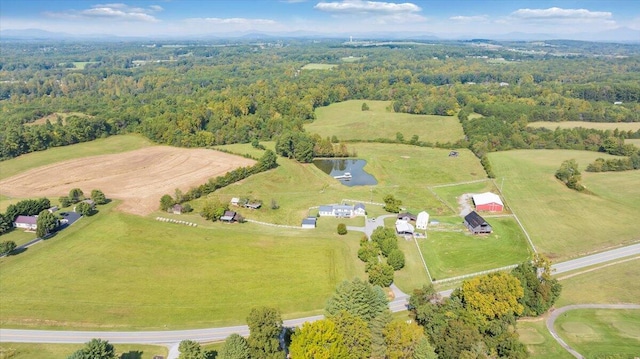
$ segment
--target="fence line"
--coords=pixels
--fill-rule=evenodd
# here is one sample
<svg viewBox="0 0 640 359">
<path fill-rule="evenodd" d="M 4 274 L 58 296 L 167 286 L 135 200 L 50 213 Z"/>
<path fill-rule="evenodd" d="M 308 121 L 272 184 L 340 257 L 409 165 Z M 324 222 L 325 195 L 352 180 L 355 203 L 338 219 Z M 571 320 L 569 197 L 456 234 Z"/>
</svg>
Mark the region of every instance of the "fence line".
<svg viewBox="0 0 640 359">
<path fill-rule="evenodd" d="M 432 187 L 427 187 L 427 188 L 436 198 L 453 212 L 455 213 L 458 212 L 454 209 L 445 201 L 434 191 L 433 191 Z"/>
<path fill-rule="evenodd" d="M 430 281 L 433 282 L 432 278 L 429 271 L 425 260 L 418 243 L 415 237 L 413 238 L 419 253 L 426 272 Z"/>
<path fill-rule="evenodd" d="M 431 186 L 431 188 L 435 188 L 446 187 L 461 185 L 466 184 L 478 183 L 488 181 L 490 181 L 490 179 L 479 179 L 481 180 L 476 180 L 468 181 L 453 183 Z"/>
<path fill-rule="evenodd" d="M 536 254 L 538 253 L 536 248 L 533 243 L 528 233 L 519 219 L 513 210 L 509 205 L 508 207 L 511 211 L 513 215 L 513 216 L 517 222 L 524 233 L 534 253 Z M 497 187 L 501 197 L 506 200 L 502 192 L 502 188 L 497 186 L 495 179 L 491 179 L 496 189 Z"/>
<path fill-rule="evenodd" d="M 273 227 L 285 228 L 300 229 L 304 229 L 300 226 L 298 226 L 282 225 L 265 222 L 262 222 L 254 220 L 249 219 L 245 219 L 246 222 L 262 225 L 272 226 Z"/>
<path fill-rule="evenodd" d="M 500 268 L 496 268 L 478 272 L 473 273 L 445 279 L 432 281 L 435 284 L 445 283 L 447 282 L 456 281 L 485 274 L 501 271 L 515 268 L 519 265 L 515 264 L 513 265 L 505 266 Z"/>
<path fill-rule="evenodd" d="M 342 199 L 342 202 L 350 202 L 361 203 L 365 203 L 375 205 L 382 206 L 386 205 L 383 203 L 379 203 L 375 202 L 358 200 L 350 199 Z"/>
</svg>

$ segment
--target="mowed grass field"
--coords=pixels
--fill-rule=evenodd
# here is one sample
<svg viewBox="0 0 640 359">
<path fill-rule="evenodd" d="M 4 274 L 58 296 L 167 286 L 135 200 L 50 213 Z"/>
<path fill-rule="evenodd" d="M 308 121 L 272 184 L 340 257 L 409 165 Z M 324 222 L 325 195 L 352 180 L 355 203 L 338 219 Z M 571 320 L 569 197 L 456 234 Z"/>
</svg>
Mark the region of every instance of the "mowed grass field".
<svg viewBox="0 0 640 359">
<path fill-rule="evenodd" d="M 52 148 L 45 151 L 31 153 L 22 155 L 16 158 L 0 162 L 0 179 L 7 178 L 30 169 L 71 159 L 80 158 L 97 155 L 121 153 L 155 145 L 150 140 L 138 135 L 121 135 L 73 145 Z"/>
<path fill-rule="evenodd" d="M 55 344 L 33 343 L 0 343 L 0 359 L 49 359 L 66 358 L 84 346 L 83 344 Z M 118 344 L 113 344 L 118 358 L 123 359 L 151 359 L 158 355 L 166 357 L 168 353 L 168 349 L 162 346 L 146 345 Z"/>
<path fill-rule="evenodd" d="M 640 139 L 625 139 L 625 144 L 632 144 L 638 147 L 640 147 Z"/>
<path fill-rule="evenodd" d="M 489 157 L 496 175 L 496 182 L 501 182 L 504 177 L 503 193 L 512 211 L 517 214 L 538 250 L 546 254 L 554 261 L 560 261 L 612 247 L 633 242 L 640 239 L 640 223 L 637 219 L 640 209 L 640 171 L 596 173 L 582 172 L 583 183 L 593 194 L 580 193 L 568 188 L 553 176 L 564 160 L 576 159 L 581 170 L 598 157 L 613 158 L 605 154 L 585 151 L 557 150 L 518 150 L 504 152 L 490 153 Z"/>
<path fill-rule="evenodd" d="M 612 355 L 617 355 L 630 358 L 635 357 L 640 353 L 640 310 L 621 310 L 581 309 L 566 312 L 559 316 L 555 323 L 555 327 L 561 337 L 571 346 L 587 358 L 600 358 Z"/>
<path fill-rule="evenodd" d="M 314 63 L 310 63 L 305 65 L 300 69 L 305 70 L 330 70 L 339 65 L 335 64 Z"/>
<path fill-rule="evenodd" d="M 546 317 L 523 320 L 519 320 L 517 324 L 517 331 L 519 335 L 519 340 L 526 345 L 531 359 L 573 359 L 574 357 L 562 347 L 552 336 L 546 327 Z"/>
<path fill-rule="evenodd" d="M 316 109 L 316 120 L 304 126 L 309 133 L 316 133 L 323 137 L 337 136 L 341 140 L 370 140 L 379 138 L 395 140 L 398 132 L 403 134 L 405 141 L 409 141 L 413 135 L 418 135 L 420 141 L 427 141 L 433 143 L 455 142 L 465 137 L 462 128 L 457 118 L 453 116 L 419 115 L 391 112 L 391 101 L 351 100 Z M 362 103 L 367 103 L 370 109 L 362 112 Z"/>
<path fill-rule="evenodd" d="M 515 220 L 510 217 L 502 217 L 486 218 L 494 230 L 490 235 L 471 235 L 462 223 L 462 219 L 458 217 L 450 217 L 448 218 L 435 218 L 442 221 L 440 225 L 431 226 L 431 230 L 427 229 L 427 238 L 417 240 L 433 280 L 439 280 L 520 263 L 524 262 L 531 257 L 531 252 L 523 233 Z"/>
<path fill-rule="evenodd" d="M 633 122 L 629 123 L 623 122 L 598 122 L 576 121 L 565 121 L 559 122 L 542 121 L 538 122 L 531 122 L 526 126 L 540 128 L 547 128 L 553 130 L 557 128 L 565 129 L 568 128 L 576 128 L 580 127 L 585 128 L 603 130 L 612 130 L 616 129 L 627 131 L 636 131 L 640 129 L 640 122 Z"/>
<path fill-rule="evenodd" d="M 130 329 L 167 329 L 221 326 L 242 323 L 251 309 L 258 306 L 278 307 L 287 319 L 321 313 L 327 299 L 341 281 L 365 274 L 357 259 L 360 235 L 353 233 L 338 237 L 334 227 L 324 230 L 292 230 L 248 224 L 234 224 L 210 223 L 208 227 L 191 227 L 161 222 L 112 210 L 116 202 L 100 207 L 100 213 L 80 221 L 66 231 L 17 255 L 0 259 L 0 281 L 2 288 L 0 299 L 0 326 L 6 327 L 72 328 L 121 330 Z"/>
</svg>

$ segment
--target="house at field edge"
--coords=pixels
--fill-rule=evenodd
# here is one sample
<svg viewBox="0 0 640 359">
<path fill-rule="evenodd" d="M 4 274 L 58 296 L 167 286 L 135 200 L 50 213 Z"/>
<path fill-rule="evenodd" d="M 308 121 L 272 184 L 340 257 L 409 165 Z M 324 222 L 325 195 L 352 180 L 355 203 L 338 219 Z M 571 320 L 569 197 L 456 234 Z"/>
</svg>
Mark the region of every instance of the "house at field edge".
<svg viewBox="0 0 640 359">
<path fill-rule="evenodd" d="M 404 212 L 406 213 L 400 213 L 397 215 L 397 219 L 407 221 L 416 221 L 417 218 L 416 215 L 412 214 L 408 212 Z"/>
<path fill-rule="evenodd" d="M 309 217 L 304 219 L 303 218 L 301 225 L 302 228 L 307 228 L 309 229 L 316 228 L 317 218 L 315 217 Z"/>
<path fill-rule="evenodd" d="M 32 231 L 37 229 L 37 217 L 35 216 L 27 216 L 19 215 L 14 222 L 14 227 Z"/>
<path fill-rule="evenodd" d="M 230 204 L 235 206 L 239 206 L 240 198 L 237 197 L 233 197 L 230 202 Z"/>
<path fill-rule="evenodd" d="M 174 214 L 182 214 L 183 209 L 184 209 L 182 205 L 178 204 L 175 204 L 175 205 L 171 207 L 169 211 L 173 213 Z"/>
<path fill-rule="evenodd" d="M 366 213 L 365 204 L 359 203 L 354 206 L 345 204 L 337 205 L 325 205 L 319 206 L 318 216 L 330 216 L 344 218 L 350 218 L 356 216 L 364 216 Z"/>
<path fill-rule="evenodd" d="M 426 230 L 429 222 L 429 214 L 425 211 L 423 211 L 418 214 L 416 221 L 416 228 L 419 229 Z"/>
<path fill-rule="evenodd" d="M 397 234 L 405 234 L 409 235 L 413 234 L 415 230 L 413 225 L 412 225 L 407 221 L 401 219 L 397 219 L 395 223 L 396 230 Z"/>
<path fill-rule="evenodd" d="M 490 192 L 484 192 L 486 193 L 472 195 L 472 197 L 475 207 L 477 211 L 481 211 L 498 212 L 503 211 L 504 207 L 503 203 L 498 195 Z"/>
<path fill-rule="evenodd" d="M 488 234 L 492 232 L 492 227 L 479 215 L 474 211 L 473 211 L 464 217 L 464 223 L 467 228 L 474 234 Z"/>
<path fill-rule="evenodd" d="M 223 222 L 232 223 L 238 221 L 239 221 L 240 217 L 239 214 L 233 211 L 225 211 L 224 215 L 220 217 L 220 220 Z"/>
</svg>

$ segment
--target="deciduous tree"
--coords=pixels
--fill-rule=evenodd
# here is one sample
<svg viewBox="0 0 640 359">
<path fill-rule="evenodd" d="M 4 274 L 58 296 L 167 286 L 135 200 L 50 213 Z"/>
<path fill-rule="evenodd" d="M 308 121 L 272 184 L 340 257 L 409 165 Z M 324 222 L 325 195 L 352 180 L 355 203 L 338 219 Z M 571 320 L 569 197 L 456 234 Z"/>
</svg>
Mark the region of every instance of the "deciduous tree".
<svg viewBox="0 0 640 359">
<path fill-rule="evenodd" d="M 496 272 L 468 280 L 464 282 L 460 291 L 460 295 L 465 307 L 479 314 L 487 320 L 498 319 L 508 315 L 517 315 L 522 314 L 524 307 L 518 301 L 523 297 L 524 293 L 521 283 L 517 278 L 510 274 L 502 272 Z"/>
<path fill-rule="evenodd" d="M 337 332 L 342 335 L 342 340 L 348 351 L 348 359 L 367 359 L 371 357 L 372 335 L 371 331 L 367 323 L 361 318 L 353 315 L 345 311 L 342 311 L 337 314 L 329 318 L 335 323 Z"/>
<path fill-rule="evenodd" d="M 250 331 L 250 335 L 248 341 L 252 358 L 263 358 L 268 359 L 283 358 L 284 354 L 280 346 L 279 337 L 282 331 L 282 319 L 279 311 L 275 308 L 261 307 L 252 309 L 247 319 L 247 323 Z"/>
<path fill-rule="evenodd" d="M 386 358 L 391 359 L 411 359 L 419 341 L 425 337 L 423 329 L 415 323 L 410 323 L 395 321 L 388 324 L 383 331 L 383 335 L 386 343 Z"/>
<path fill-rule="evenodd" d="M 107 201 L 105 194 L 100 190 L 98 189 L 93 189 L 91 193 L 91 198 L 96 204 L 101 205 L 106 203 Z"/>
<path fill-rule="evenodd" d="M 40 212 L 36 221 L 37 226 L 36 231 L 36 235 L 39 237 L 43 237 L 55 230 L 57 227 L 59 222 L 55 215 L 54 215 L 47 210 L 44 210 Z"/>
<path fill-rule="evenodd" d="M 293 335 L 291 344 L 289 350 L 292 359 L 304 359 L 308 358 L 321 359 L 344 359 L 348 358 L 348 349 L 345 344 L 342 334 L 338 331 L 334 322 L 329 319 L 324 319 L 313 322 L 308 322 L 303 324 L 302 328 Z"/>
<path fill-rule="evenodd" d="M 206 359 L 206 356 L 201 347 L 200 343 L 190 340 L 184 340 L 180 342 L 179 347 L 180 354 L 178 359 Z"/>
<path fill-rule="evenodd" d="M 74 188 L 70 190 L 68 198 L 72 203 L 76 203 L 84 199 L 84 195 L 83 191 L 79 188 Z"/>
</svg>

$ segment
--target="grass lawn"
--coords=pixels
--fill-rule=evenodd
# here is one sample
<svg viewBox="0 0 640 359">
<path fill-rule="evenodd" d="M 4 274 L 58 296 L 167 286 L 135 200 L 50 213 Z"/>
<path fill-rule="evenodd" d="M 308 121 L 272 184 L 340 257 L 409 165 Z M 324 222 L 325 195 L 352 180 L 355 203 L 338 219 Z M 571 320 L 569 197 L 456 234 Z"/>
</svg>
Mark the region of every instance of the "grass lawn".
<svg viewBox="0 0 640 359">
<path fill-rule="evenodd" d="M 462 220 L 458 216 L 449 218 L 437 218 L 441 223 L 427 230 L 428 235 L 426 239 L 417 239 L 433 280 L 437 280 L 520 263 L 530 258 L 531 254 L 525 237 L 515 220 L 509 217 L 493 218 L 487 219 L 493 228 L 494 232 L 487 236 L 472 236 L 462 224 Z"/>
<path fill-rule="evenodd" d="M 579 193 L 566 187 L 555 178 L 554 174 L 564 160 L 576 159 L 581 169 L 598 157 L 612 158 L 606 154 L 586 151 L 556 150 L 519 150 L 513 151 L 490 153 L 489 157 L 496 175 L 496 181 L 501 182 L 504 177 L 503 193 L 512 211 L 517 214 L 531 237 L 538 250 L 546 254 L 554 261 L 560 261 L 621 244 L 627 244 L 640 238 L 640 223 L 637 219 L 640 207 L 640 171 L 596 173 L 582 172 L 583 184 L 595 194 Z"/>
<path fill-rule="evenodd" d="M 600 358 L 614 354 L 629 358 L 638 356 L 640 345 L 640 310 L 622 310 L 582 309 L 565 312 L 555 321 L 555 327 L 561 337 L 571 346 L 587 358 Z"/>
<path fill-rule="evenodd" d="M 84 344 L 50 344 L 28 343 L 0 343 L 0 359 L 47 359 L 66 358 L 76 351 L 82 348 Z M 114 344 L 113 344 L 119 359 L 151 359 L 156 355 L 167 356 L 169 350 L 165 347 L 152 345 Z"/>
<path fill-rule="evenodd" d="M 519 320 L 517 324 L 517 331 L 520 337 L 520 341 L 526 345 L 532 359 L 571 359 L 575 358 L 559 345 L 546 328 L 546 320 L 542 319 L 524 320 Z"/>
<path fill-rule="evenodd" d="M 416 244 L 413 240 L 408 241 L 403 238 L 399 237 L 398 242 L 399 247 L 403 252 L 405 256 L 405 267 L 399 271 L 396 271 L 394 275 L 394 283 L 404 292 L 408 294 L 412 293 L 414 289 L 417 289 L 430 282 L 421 259 L 420 254 L 417 249 Z"/>
<path fill-rule="evenodd" d="M 368 140 L 380 138 L 396 140 L 396 133 L 401 132 L 404 136 L 405 141 L 409 141 L 413 135 L 419 135 L 419 140 L 434 143 L 454 142 L 463 138 L 464 134 L 461 126 L 457 118 L 453 116 L 417 115 L 402 113 L 396 113 L 389 110 L 392 101 L 351 100 L 316 109 L 317 120 L 305 126 L 307 132 L 316 133 L 323 137 L 337 136 L 340 140 Z M 365 101 L 371 110 L 362 111 L 362 105 Z"/>
<path fill-rule="evenodd" d="M 573 304 L 604 303 L 639 303 L 640 293 L 640 259 L 637 259 L 604 267 L 594 271 L 586 272 L 560 280 L 562 287 L 562 293 L 556 304 L 557 307 Z M 563 274 L 558 276 L 562 278 Z"/>
<path fill-rule="evenodd" d="M 15 242 L 17 246 L 22 245 L 36 238 L 35 232 L 26 232 L 22 229 L 14 229 L 8 233 L 3 234 L 0 237 L 0 241 L 11 241 Z"/>
<path fill-rule="evenodd" d="M 330 70 L 339 65 L 335 64 L 330 64 L 314 63 L 310 63 L 305 65 L 302 67 L 302 70 Z"/>
<path fill-rule="evenodd" d="M 229 224 L 213 223 L 198 228 L 160 222 L 114 211 L 115 202 L 100 208 L 100 213 L 77 223 L 68 230 L 18 255 L 0 259 L 0 281 L 3 287 L 0 302 L 0 326 L 5 327 L 21 327 L 103 329 L 171 329 L 221 326 L 242 323 L 253 306 L 272 306 L 280 309 L 286 319 L 321 313 L 327 299 L 341 281 L 365 274 L 357 258 L 360 236 L 357 232 L 338 237 L 334 228 L 311 230 L 292 230 L 248 224 Z"/>
<path fill-rule="evenodd" d="M 539 122 L 532 122 L 527 125 L 530 127 L 534 127 L 538 128 L 542 127 L 554 130 L 558 127 L 562 129 L 582 127 L 585 128 L 603 130 L 612 130 L 616 129 L 627 131 L 636 131 L 640 129 L 640 122 L 623 123 L 611 122 L 597 122 L 575 121 L 549 122 L 551 121 L 541 121 Z"/>
<path fill-rule="evenodd" d="M 151 141 L 139 135 L 121 135 L 73 145 L 52 148 L 45 151 L 31 153 L 22 155 L 16 158 L 0 162 L 0 179 L 4 179 L 33 168 L 54 163 L 76 158 L 81 158 L 96 155 L 120 153 L 134 150 L 153 145 Z"/>
</svg>

